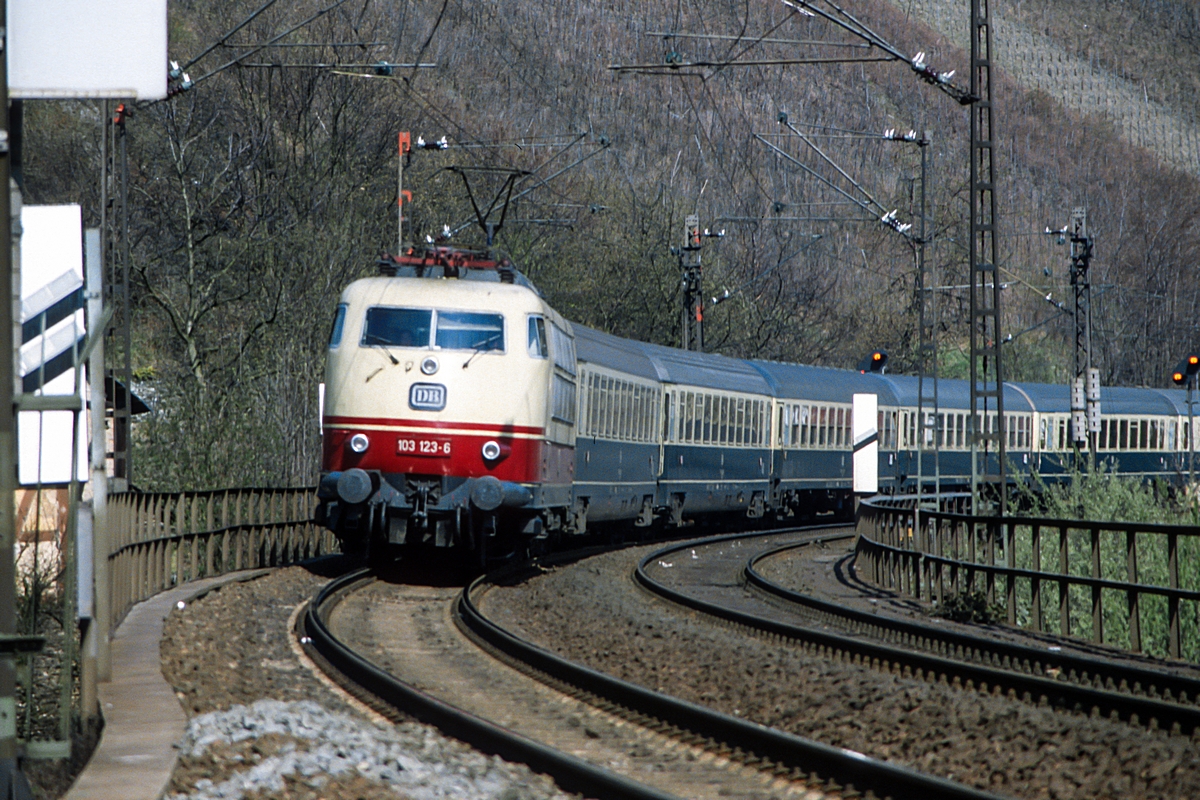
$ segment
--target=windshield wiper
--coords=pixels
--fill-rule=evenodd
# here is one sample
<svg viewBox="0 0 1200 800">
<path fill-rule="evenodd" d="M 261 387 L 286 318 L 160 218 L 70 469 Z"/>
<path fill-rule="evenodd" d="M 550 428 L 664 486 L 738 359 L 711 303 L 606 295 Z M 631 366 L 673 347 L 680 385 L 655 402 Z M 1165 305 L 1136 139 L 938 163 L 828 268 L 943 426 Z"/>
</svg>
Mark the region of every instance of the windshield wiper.
<svg viewBox="0 0 1200 800">
<path fill-rule="evenodd" d="M 462 368 L 466 369 L 469 365 L 479 354 L 493 350 L 492 345 L 500 338 L 501 334 L 497 333 L 490 336 L 482 342 L 477 345 L 471 357 L 464 363 Z"/>
</svg>

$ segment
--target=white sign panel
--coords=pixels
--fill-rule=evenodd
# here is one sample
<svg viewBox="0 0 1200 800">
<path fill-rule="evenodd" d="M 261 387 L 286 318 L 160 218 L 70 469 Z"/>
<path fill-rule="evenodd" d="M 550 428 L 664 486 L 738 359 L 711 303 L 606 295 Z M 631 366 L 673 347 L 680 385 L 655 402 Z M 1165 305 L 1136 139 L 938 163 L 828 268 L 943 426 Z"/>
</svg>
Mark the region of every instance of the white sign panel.
<svg viewBox="0 0 1200 800">
<path fill-rule="evenodd" d="M 878 402 L 876 394 L 856 393 L 852 399 L 853 484 L 853 492 L 860 494 L 874 494 L 878 492 Z"/>
<path fill-rule="evenodd" d="M 168 63 L 167 46 L 167 0 L 7 0 L 9 93 L 11 98 L 96 98 L 161 99 L 166 96 Z"/>
<path fill-rule="evenodd" d="M 21 316 L 20 370 L 23 393 L 67 396 L 75 392 L 74 355 L 85 336 L 81 209 L 78 205 L 56 206 L 23 206 L 21 216 L 22 234 L 20 242 Z M 22 412 L 18 415 L 18 474 L 21 485 L 67 483 L 71 473 L 72 411 Z M 86 415 L 80 413 L 78 437 L 78 477 L 84 481 L 88 476 Z M 78 394 L 85 397 L 86 379 L 82 374 Z"/>
</svg>

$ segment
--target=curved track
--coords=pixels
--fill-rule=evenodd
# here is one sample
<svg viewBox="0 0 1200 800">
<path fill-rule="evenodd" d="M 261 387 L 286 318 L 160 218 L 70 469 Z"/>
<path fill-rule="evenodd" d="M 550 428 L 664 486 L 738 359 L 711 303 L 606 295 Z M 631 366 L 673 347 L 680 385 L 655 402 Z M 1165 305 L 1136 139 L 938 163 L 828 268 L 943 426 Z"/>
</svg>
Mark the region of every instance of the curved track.
<svg viewBox="0 0 1200 800">
<path fill-rule="evenodd" d="M 351 593 L 374 580 L 369 571 L 364 569 L 337 578 L 322 589 L 310 603 L 301 620 L 305 643 L 315 651 L 327 665 L 380 702 L 394 710 L 435 726 L 448 735 L 470 744 L 483 752 L 525 764 L 552 777 L 563 789 L 601 798 L 618 798 L 630 800 L 667 800 L 673 796 L 629 780 L 511 731 L 493 722 L 462 710 L 388 673 L 332 633 L 327 622 L 333 609 Z"/>
<path fill-rule="evenodd" d="M 753 768 L 761 787 L 764 775 L 802 792 L 820 788 L 822 796 L 854 796 L 852 792 L 871 792 L 882 798 L 995 798 L 990 794 L 874 760 L 854 752 L 825 745 L 723 714 L 627 683 L 563 659 L 504 630 L 481 613 L 478 603 L 495 580 L 515 582 L 523 577 L 510 569 L 507 574 L 478 579 L 453 602 L 456 621 L 469 635 L 519 669 L 601 710 L 676 742 L 677 746 L 703 753 L 697 761 Z M 304 632 L 314 650 L 335 670 L 383 701 L 489 753 L 523 762 L 552 776 L 565 789 L 603 798 L 659 798 L 671 795 L 604 770 L 452 706 L 394 677 L 333 634 L 328 619 L 337 604 L 371 578 L 363 571 L 336 580 L 319 593 L 303 618 Z"/>
<path fill-rule="evenodd" d="M 1200 696 L 1200 679 L 1159 670 L 950 631 L 943 628 L 862 612 L 796 592 L 768 580 L 755 567 L 766 559 L 815 542 L 851 538 L 849 533 L 788 543 L 749 555 L 730 552 L 720 559 L 713 557 L 715 542 L 736 543 L 738 537 L 682 543 L 659 550 L 642 559 L 635 576 L 648 589 L 678 604 L 745 626 L 792 640 L 836 659 L 846 659 L 933 680 L 1002 694 L 1073 711 L 1108 717 L 1189 734 L 1200 729 L 1200 709 L 1186 700 Z M 669 585 L 652 577 L 651 572 L 664 573 L 661 565 L 688 564 L 687 551 L 706 572 L 704 589 Z M 746 603 L 742 591 L 732 596 L 727 588 L 749 585 L 788 603 L 787 614 L 761 603 Z M 838 627 L 847 633 L 837 633 L 813 627 L 814 620 L 823 628 Z M 702 559 L 695 556 L 698 548 L 706 548 Z"/>
</svg>

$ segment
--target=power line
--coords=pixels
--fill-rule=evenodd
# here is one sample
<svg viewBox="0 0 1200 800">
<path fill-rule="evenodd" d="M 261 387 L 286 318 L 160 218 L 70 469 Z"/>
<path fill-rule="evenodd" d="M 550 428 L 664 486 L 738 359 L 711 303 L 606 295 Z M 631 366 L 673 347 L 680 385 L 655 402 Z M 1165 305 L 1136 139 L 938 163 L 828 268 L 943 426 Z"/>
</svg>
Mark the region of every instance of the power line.
<svg viewBox="0 0 1200 800">
<path fill-rule="evenodd" d="M 828 46 L 862 49 L 869 49 L 872 45 L 841 42 L 835 42 L 820 40 L 808 40 L 782 39 L 713 34 L 696 34 L 657 32 L 644 32 L 643 35 L 650 36 L 660 36 L 664 38 L 682 38 L 728 40 L 738 42 L 748 41 L 753 44 L 762 43 L 771 43 Z"/>
<path fill-rule="evenodd" d="M 363 77 L 389 77 L 392 69 L 405 68 L 420 68 L 425 69 L 438 67 L 436 63 L 329 63 L 325 62 L 303 63 L 288 63 L 243 62 L 235 64 L 240 68 L 273 68 L 277 69 L 288 68 L 315 69 L 373 69 L 378 72 L 371 74 L 363 74 Z"/>
<path fill-rule="evenodd" d="M 672 61 L 660 64 L 609 65 L 608 69 L 617 72 L 635 72 L 640 74 L 659 75 L 688 74 L 678 72 L 682 69 L 693 68 L 710 68 L 723 69 L 729 67 L 803 65 L 818 64 L 859 63 L 894 61 L 892 57 L 852 57 L 843 58 L 830 57 L 826 58 L 807 58 L 769 59 L 745 61 L 714 61 L 702 60 L 686 62 L 682 61 Z"/>
<path fill-rule="evenodd" d="M 978 99 L 975 95 L 951 82 L 954 72 L 939 73 L 926 63 L 924 51 L 910 58 L 855 17 L 830 0 L 823 1 L 836 11 L 836 15 L 819 7 L 814 0 L 780 0 L 783 4 L 802 14 L 809 16 L 818 16 L 859 37 L 870 44 L 887 52 L 896 60 L 908 63 L 914 72 L 924 81 L 938 88 L 955 99 L 959 104 L 968 105 Z"/>
<path fill-rule="evenodd" d="M 268 1 L 223 36 L 196 56 L 183 65 L 182 69 L 185 70 L 189 68 L 218 47 L 223 45 L 227 40 L 259 16 L 274 4 L 277 0 L 266 0 Z"/>
<path fill-rule="evenodd" d="M 192 82 L 192 87 L 251 56 L 265 48 L 270 46 L 286 36 L 307 25 L 344 4 L 348 0 L 336 0 L 332 4 L 318 11 L 303 21 L 261 44 L 229 61 Z M 254 14 L 256 15 L 276 0 L 269 0 L 268 4 Z"/>
<path fill-rule="evenodd" d="M 388 42 L 376 41 L 378 42 L 354 42 L 296 43 L 277 43 L 269 45 L 269 47 L 282 48 L 317 48 L 326 47 L 330 48 L 347 47 L 371 47 L 388 45 Z M 218 46 L 234 48 L 256 47 L 256 42 L 242 43 L 219 42 Z"/>
</svg>

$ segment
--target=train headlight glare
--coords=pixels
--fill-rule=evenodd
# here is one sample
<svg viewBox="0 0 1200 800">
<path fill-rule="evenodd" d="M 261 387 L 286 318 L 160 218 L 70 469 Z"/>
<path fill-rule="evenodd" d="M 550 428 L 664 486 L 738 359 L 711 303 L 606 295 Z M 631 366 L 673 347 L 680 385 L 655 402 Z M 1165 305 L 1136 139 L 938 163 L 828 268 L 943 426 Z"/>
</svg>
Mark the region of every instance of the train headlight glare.
<svg viewBox="0 0 1200 800">
<path fill-rule="evenodd" d="M 365 434 L 357 433 L 351 437 L 349 444 L 352 451 L 360 454 L 366 451 L 369 445 L 369 439 Z"/>
<path fill-rule="evenodd" d="M 433 375 L 439 370 L 439 364 L 436 358 L 432 357 L 427 357 L 421 361 L 420 369 L 424 375 Z"/>
<path fill-rule="evenodd" d="M 501 456 L 501 446 L 494 440 L 489 440 L 482 445 L 481 452 L 484 459 L 488 461 L 495 461 Z"/>
</svg>

